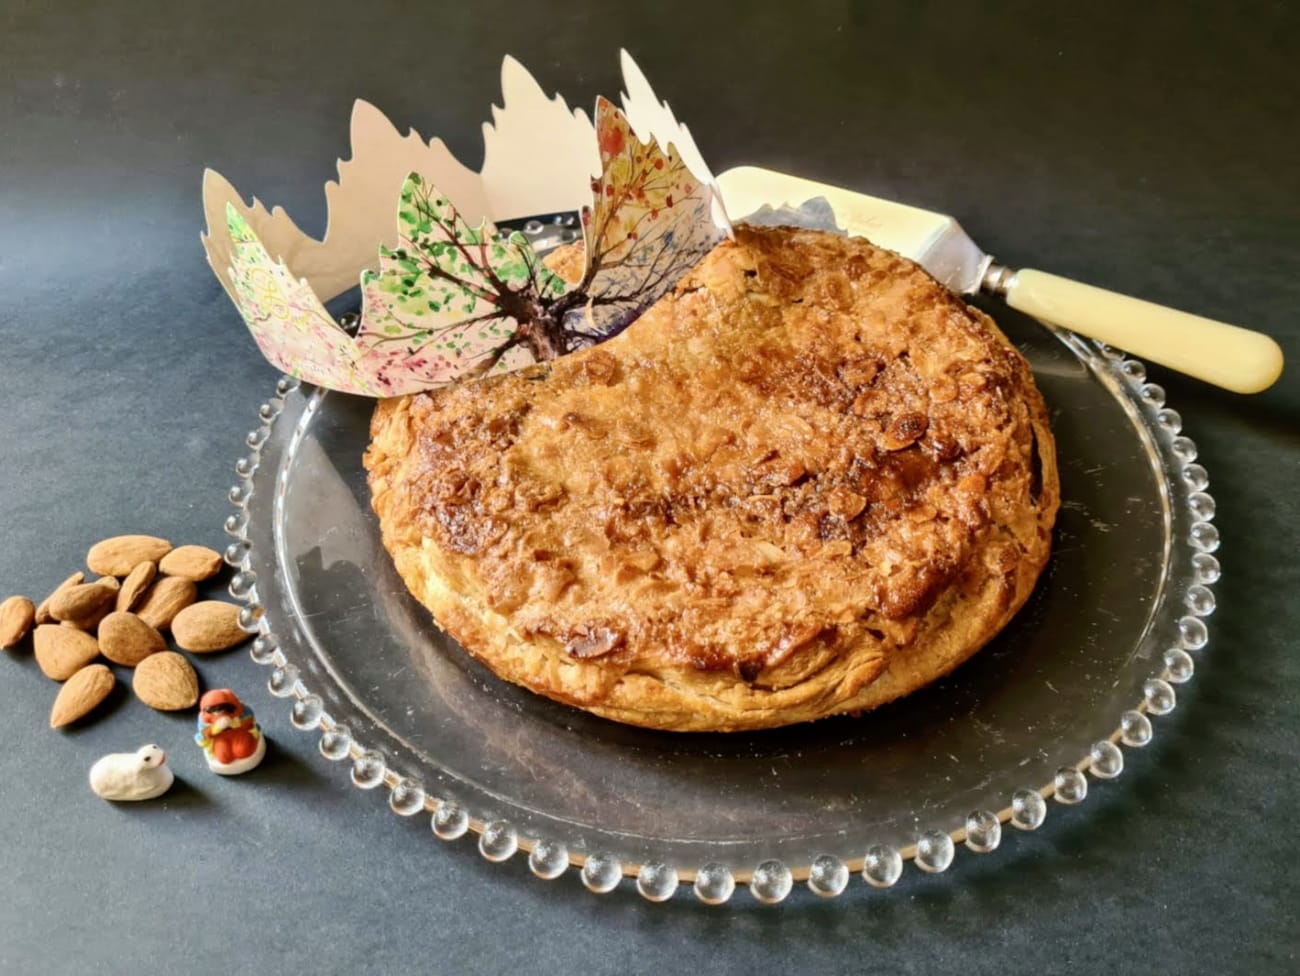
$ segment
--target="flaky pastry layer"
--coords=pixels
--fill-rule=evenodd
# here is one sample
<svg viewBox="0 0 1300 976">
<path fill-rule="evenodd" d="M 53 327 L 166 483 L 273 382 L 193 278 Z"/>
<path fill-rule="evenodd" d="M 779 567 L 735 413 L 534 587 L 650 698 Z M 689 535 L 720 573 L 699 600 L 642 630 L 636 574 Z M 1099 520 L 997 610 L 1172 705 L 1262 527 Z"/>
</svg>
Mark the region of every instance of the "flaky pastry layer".
<svg viewBox="0 0 1300 976">
<path fill-rule="evenodd" d="M 443 629 L 496 673 L 533 691 L 618 721 L 667 730 L 724 731 L 778 726 L 874 707 L 933 681 L 985 645 L 1026 601 L 1047 559 L 1059 495 L 1053 438 L 1028 366 L 987 316 L 961 302 L 912 262 L 865 242 L 821 232 L 740 227 L 669 294 L 613 340 L 545 364 L 472 384 L 379 403 L 365 460 L 384 542 L 403 580 Z M 570 275 L 580 257 L 570 250 L 550 263 Z"/>
</svg>

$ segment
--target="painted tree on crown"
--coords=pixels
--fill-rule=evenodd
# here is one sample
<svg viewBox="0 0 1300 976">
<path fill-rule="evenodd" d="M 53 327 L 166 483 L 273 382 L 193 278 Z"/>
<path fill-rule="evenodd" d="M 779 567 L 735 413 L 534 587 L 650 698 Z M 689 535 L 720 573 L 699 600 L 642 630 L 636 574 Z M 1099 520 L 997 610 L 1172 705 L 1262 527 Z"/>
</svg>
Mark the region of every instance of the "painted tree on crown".
<svg viewBox="0 0 1300 976">
<path fill-rule="evenodd" d="M 530 361 L 546 361 L 614 336 L 662 295 L 711 249 L 721 236 L 710 220 L 711 191 L 700 186 L 673 151 L 637 140 L 624 117 L 603 99 L 596 110 L 602 173 L 592 184 L 594 205 L 583 209 L 585 259 L 583 277 L 572 285 L 546 269 L 521 233 L 503 235 L 489 224 L 469 228 L 446 197 L 416 173 L 409 176 L 400 194 L 398 247 L 381 249 L 380 269 L 363 277 L 365 321 L 358 339 L 384 376 L 389 370 L 414 365 L 438 374 L 480 376 L 502 365 L 512 368 Z"/>
</svg>

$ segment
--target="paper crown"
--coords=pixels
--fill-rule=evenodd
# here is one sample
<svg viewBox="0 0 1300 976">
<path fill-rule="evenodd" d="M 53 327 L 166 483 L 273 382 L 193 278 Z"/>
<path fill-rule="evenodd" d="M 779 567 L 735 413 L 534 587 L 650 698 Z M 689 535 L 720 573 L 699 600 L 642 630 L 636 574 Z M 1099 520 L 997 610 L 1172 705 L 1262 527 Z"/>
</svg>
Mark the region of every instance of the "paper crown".
<svg viewBox="0 0 1300 976">
<path fill-rule="evenodd" d="M 208 232 L 201 236 L 209 261 L 269 362 L 288 374 L 330 389 L 372 396 L 402 395 L 550 359 L 614 336 L 660 297 L 732 230 L 713 179 L 687 129 L 657 97 L 631 56 L 622 51 L 622 110 L 598 98 L 593 121 L 558 96 L 550 99 L 520 62 L 506 56 L 502 69 L 503 105 L 484 126 L 484 164 L 478 173 L 461 165 L 438 138 L 426 142 L 413 130 L 403 137 L 378 108 L 358 99 L 351 121 L 352 159 L 338 162 L 338 181 L 326 183 L 327 231 L 319 242 L 300 230 L 283 209 L 245 203 L 232 185 L 213 170 L 205 171 L 203 193 Z M 566 281 L 546 268 L 523 235 L 498 231 L 495 222 L 569 211 L 581 211 L 585 261 L 578 281 Z M 358 284 L 362 292 L 360 328 L 354 338 L 326 311 L 324 304 Z"/>
</svg>

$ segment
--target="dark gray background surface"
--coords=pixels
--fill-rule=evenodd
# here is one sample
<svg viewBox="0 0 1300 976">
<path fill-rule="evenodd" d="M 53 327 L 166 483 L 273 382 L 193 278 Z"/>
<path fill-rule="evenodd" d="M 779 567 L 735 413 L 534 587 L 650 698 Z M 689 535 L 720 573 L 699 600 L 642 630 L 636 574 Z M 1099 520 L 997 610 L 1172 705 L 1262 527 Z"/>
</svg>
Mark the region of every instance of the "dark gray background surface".
<svg viewBox="0 0 1300 976">
<path fill-rule="evenodd" d="M 522 858 L 492 866 L 467 841 L 446 846 L 347 782 L 347 767 L 326 763 L 265 690 L 266 673 L 240 652 L 204 664 L 206 682 L 235 686 L 262 717 L 275 751 L 256 775 L 226 782 L 201 770 L 188 718 L 158 715 L 120 694 L 106 719 L 65 734 L 44 728 L 54 689 L 24 652 L 0 657 L 0 972 L 771 972 L 1296 972 L 1300 649 L 1297 645 L 1300 448 L 1300 188 L 1296 14 L 1289 4 L 1020 4 L 982 11 L 967 3 L 527 4 L 26 4 L 9 1 L 0 23 L 0 591 L 44 595 L 105 534 L 139 530 L 220 547 L 233 462 L 274 380 L 206 266 L 199 244 L 201 168 L 208 164 L 318 233 L 324 225 L 322 185 L 346 149 L 350 100 L 361 95 L 476 164 L 503 53 L 517 54 L 544 84 L 580 106 L 619 89 L 617 48 L 628 45 L 717 171 L 749 161 L 952 212 L 1001 261 L 1043 268 L 1275 334 L 1293 364 L 1272 392 L 1242 399 L 1152 368 L 1202 450 L 1225 542 L 1211 648 L 1151 745 L 1077 809 L 1052 805 L 1045 827 L 932 878 L 910 870 L 895 890 L 877 893 L 855 878 L 850 894 L 824 904 L 799 891 L 781 908 L 762 908 L 742 890 L 727 909 L 704 909 L 685 890 L 669 905 L 646 904 L 629 889 L 597 899 L 570 874 L 553 885 L 531 878 Z M 161 741 L 185 783 L 159 804 L 115 808 L 87 792 L 85 772 L 98 754 Z"/>
</svg>

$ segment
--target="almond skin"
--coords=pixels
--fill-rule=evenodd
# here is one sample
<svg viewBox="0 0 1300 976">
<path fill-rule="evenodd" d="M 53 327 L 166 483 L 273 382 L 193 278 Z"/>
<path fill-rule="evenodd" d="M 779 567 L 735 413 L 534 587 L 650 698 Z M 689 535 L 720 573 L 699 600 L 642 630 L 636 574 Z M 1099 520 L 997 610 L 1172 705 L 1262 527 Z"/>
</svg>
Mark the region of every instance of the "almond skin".
<svg viewBox="0 0 1300 976">
<path fill-rule="evenodd" d="M 115 677 L 107 666 L 100 664 L 91 664 L 75 672 L 61 688 L 53 704 L 50 716 L 50 727 L 55 729 L 64 727 L 82 718 L 100 704 L 111 692 L 115 684 Z"/>
<path fill-rule="evenodd" d="M 111 662 L 128 667 L 134 667 L 151 654 L 168 649 L 166 642 L 158 630 L 133 613 L 115 611 L 105 616 L 98 628 L 98 640 L 101 653 Z"/>
<path fill-rule="evenodd" d="M 217 574 L 222 566 L 222 555 L 207 547 L 195 545 L 186 545 L 174 549 L 159 560 L 158 568 L 164 575 L 184 577 L 196 582 L 206 580 Z"/>
<path fill-rule="evenodd" d="M 111 576 L 101 576 L 94 581 L 98 585 L 104 586 L 112 590 L 116 595 L 120 590 L 121 584 L 117 577 Z"/>
<path fill-rule="evenodd" d="M 62 591 L 73 586 L 83 584 L 86 575 L 79 570 L 67 578 L 48 596 L 37 606 L 35 620 L 36 624 L 50 624 L 54 618 L 50 616 L 49 609 L 51 600 Z"/>
<path fill-rule="evenodd" d="M 145 657 L 135 669 L 132 680 L 132 687 L 138 698 L 147 705 L 157 710 L 168 711 L 182 710 L 194 706 L 198 700 L 198 680 L 197 675 L 187 659 L 174 651 L 164 651 Z"/>
<path fill-rule="evenodd" d="M 0 648 L 12 648 L 19 644 L 31 629 L 35 618 L 35 607 L 31 600 L 22 596 L 12 596 L 0 603 Z"/>
<path fill-rule="evenodd" d="M 98 582 L 70 586 L 51 596 L 48 609 L 52 618 L 61 622 L 66 622 L 85 630 L 92 630 L 116 602 L 116 590 Z"/>
<path fill-rule="evenodd" d="M 156 580 L 137 607 L 135 612 L 143 620 L 160 631 L 168 629 L 173 619 L 181 610 L 195 602 L 197 598 L 197 589 L 193 581 L 180 577 L 164 577 Z"/>
<path fill-rule="evenodd" d="M 139 563 L 145 561 L 158 561 L 172 549 L 171 543 L 163 539 L 145 535 L 123 535 L 102 540 L 88 550 L 86 562 L 91 571 L 97 574 L 124 577 Z"/>
<path fill-rule="evenodd" d="M 157 564 L 151 561 L 144 561 L 134 566 L 122 583 L 116 599 L 115 611 L 122 612 L 134 610 L 139 602 L 154 580 L 157 572 Z"/>
<path fill-rule="evenodd" d="M 94 636 L 72 627 L 59 624 L 37 625 L 34 634 L 34 652 L 38 665 L 46 676 L 56 681 L 65 681 L 86 665 L 92 662 L 99 653 L 99 648 Z"/>
<path fill-rule="evenodd" d="M 251 636 L 240 628 L 238 621 L 240 607 L 234 604 L 218 601 L 200 601 L 180 611 L 172 621 L 171 628 L 173 639 L 181 649 L 197 653 L 204 653 L 224 650 L 243 642 Z"/>
</svg>

